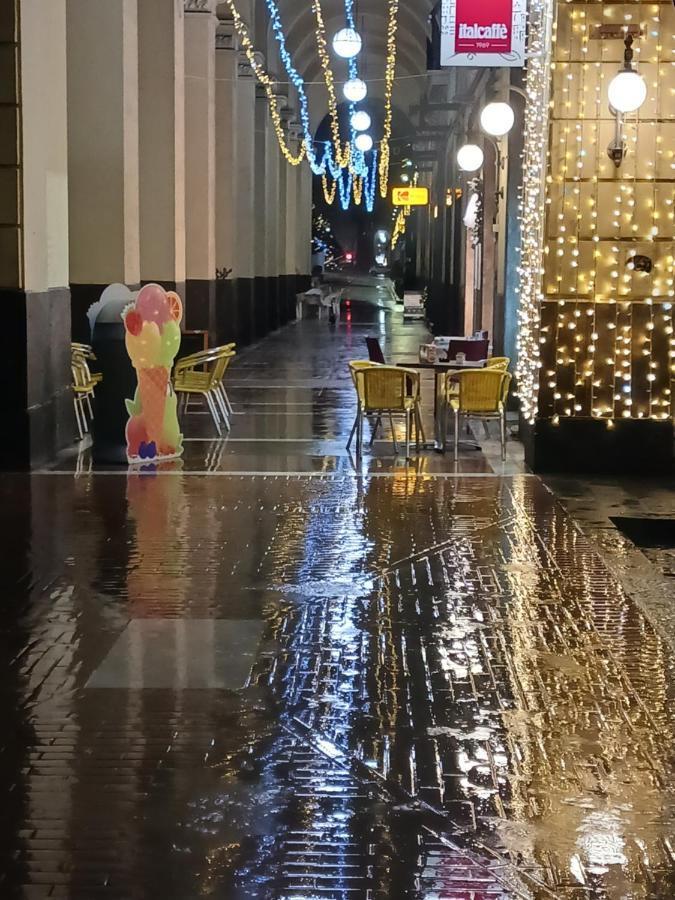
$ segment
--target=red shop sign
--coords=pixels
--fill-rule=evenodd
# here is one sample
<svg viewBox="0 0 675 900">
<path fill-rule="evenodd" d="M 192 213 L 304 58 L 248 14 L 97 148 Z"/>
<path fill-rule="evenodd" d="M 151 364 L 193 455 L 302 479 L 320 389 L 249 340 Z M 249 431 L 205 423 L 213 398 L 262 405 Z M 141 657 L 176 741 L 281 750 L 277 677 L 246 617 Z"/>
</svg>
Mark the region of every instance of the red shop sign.
<svg viewBox="0 0 675 900">
<path fill-rule="evenodd" d="M 512 48 L 513 0 L 455 0 L 455 53 L 462 54 L 510 53 Z"/>
</svg>

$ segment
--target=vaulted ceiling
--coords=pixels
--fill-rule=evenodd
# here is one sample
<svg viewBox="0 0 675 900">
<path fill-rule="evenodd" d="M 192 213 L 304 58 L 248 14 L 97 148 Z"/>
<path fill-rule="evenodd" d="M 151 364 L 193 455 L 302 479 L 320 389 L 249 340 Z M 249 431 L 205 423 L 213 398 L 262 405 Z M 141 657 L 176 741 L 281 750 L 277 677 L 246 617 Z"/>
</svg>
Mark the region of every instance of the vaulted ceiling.
<svg viewBox="0 0 675 900">
<path fill-rule="evenodd" d="M 429 17 L 438 0 L 399 0 L 396 78 L 393 97 L 393 104 L 406 113 L 411 103 L 417 102 L 425 87 Z M 327 98 L 316 41 L 316 21 L 312 0 L 277 0 L 287 45 L 296 68 L 306 81 L 314 128 L 328 110 Z M 389 7 L 389 0 L 357 0 L 355 7 L 357 26 L 365 44 L 358 58 L 360 76 L 369 82 L 369 97 L 377 99 L 383 96 Z M 285 82 L 286 76 L 278 52 L 278 46 L 269 24 L 269 15 L 265 0 L 238 0 L 237 6 L 250 27 L 257 49 L 264 53 L 268 70 Z M 320 0 L 328 40 L 345 25 L 345 0 Z M 331 61 L 336 83 L 340 83 L 347 79 L 347 64 L 331 53 Z M 220 4 L 219 15 L 227 19 L 226 5 Z M 292 88 L 288 95 L 291 103 L 295 102 Z"/>
</svg>

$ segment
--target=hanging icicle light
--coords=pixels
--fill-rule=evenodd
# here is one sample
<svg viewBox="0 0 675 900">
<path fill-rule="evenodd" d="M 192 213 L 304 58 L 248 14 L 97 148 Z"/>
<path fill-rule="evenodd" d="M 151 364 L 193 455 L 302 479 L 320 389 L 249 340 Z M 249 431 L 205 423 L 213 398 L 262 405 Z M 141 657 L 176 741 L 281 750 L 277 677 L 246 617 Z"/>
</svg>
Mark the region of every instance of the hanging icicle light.
<svg viewBox="0 0 675 900">
<path fill-rule="evenodd" d="M 371 125 L 371 118 L 369 114 L 363 110 L 357 110 L 351 117 L 350 122 L 351 126 L 355 131 L 360 132 L 367 131 Z"/>
<path fill-rule="evenodd" d="M 348 101 L 356 103 L 361 102 L 367 95 L 367 85 L 363 80 L 357 77 L 349 80 L 343 85 L 343 94 Z"/>
<path fill-rule="evenodd" d="M 365 133 L 361 133 L 356 137 L 355 141 L 355 145 L 358 150 L 364 153 L 370 151 L 373 147 L 373 142 L 372 138 L 369 134 Z"/>
<path fill-rule="evenodd" d="M 332 44 L 335 54 L 340 57 L 346 59 L 351 59 L 358 55 L 362 48 L 362 39 L 358 32 L 352 28 L 343 28 L 334 36 Z"/>
</svg>

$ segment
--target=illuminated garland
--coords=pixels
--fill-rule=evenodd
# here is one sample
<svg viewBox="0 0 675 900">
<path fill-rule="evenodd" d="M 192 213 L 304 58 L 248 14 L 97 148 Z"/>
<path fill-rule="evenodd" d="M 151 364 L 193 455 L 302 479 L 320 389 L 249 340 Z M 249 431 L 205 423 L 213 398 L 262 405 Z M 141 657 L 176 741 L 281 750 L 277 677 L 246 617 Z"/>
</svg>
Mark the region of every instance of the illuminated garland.
<svg viewBox="0 0 675 900">
<path fill-rule="evenodd" d="M 327 48 L 326 31 L 321 7 L 320 0 L 313 0 L 312 7 L 315 14 L 317 24 L 316 33 L 317 47 L 329 99 L 329 112 L 332 136 L 335 153 L 335 162 L 342 168 L 349 166 L 351 155 L 351 149 L 350 142 L 346 142 L 344 146 L 341 141 L 339 129 L 339 123 L 334 78 L 330 63 L 330 59 Z"/>
<path fill-rule="evenodd" d="M 520 219 L 521 227 L 520 299 L 519 312 L 517 382 L 522 416 L 529 423 L 534 423 L 537 414 L 540 364 L 540 338 L 545 201 L 551 56 L 553 21 L 553 0 L 532 0 L 529 13 L 528 54 L 524 132 L 523 181 Z"/>
<path fill-rule="evenodd" d="M 398 23 L 398 14 L 399 0 L 389 0 L 389 17 L 387 31 L 387 57 L 385 75 L 384 103 L 385 111 L 383 135 L 381 143 L 379 171 L 380 181 L 380 194 L 382 198 L 386 198 L 388 194 L 390 158 L 390 142 L 392 127 L 392 96 L 396 65 L 397 51 L 397 44 L 396 39 Z"/>
<path fill-rule="evenodd" d="M 304 141 L 298 153 L 294 154 L 288 146 L 284 132 L 281 117 L 278 108 L 277 100 L 272 88 L 275 83 L 261 64 L 257 61 L 252 43 L 249 36 L 248 31 L 235 6 L 234 0 L 226 0 L 232 16 L 234 25 L 250 65 L 259 81 L 263 85 L 269 102 L 270 112 L 281 152 L 288 163 L 294 166 L 299 166 L 307 154 L 308 147 Z"/>
<path fill-rule="evenodd" d="M 337 180 L 333 181 L 332 187 L 329 188 L 328 181 L 326 174 L 324 173 L 321 177 L 324 197 L 327 204 L 332 205 L 335 199 L 337 191 Z"/>
</svg>

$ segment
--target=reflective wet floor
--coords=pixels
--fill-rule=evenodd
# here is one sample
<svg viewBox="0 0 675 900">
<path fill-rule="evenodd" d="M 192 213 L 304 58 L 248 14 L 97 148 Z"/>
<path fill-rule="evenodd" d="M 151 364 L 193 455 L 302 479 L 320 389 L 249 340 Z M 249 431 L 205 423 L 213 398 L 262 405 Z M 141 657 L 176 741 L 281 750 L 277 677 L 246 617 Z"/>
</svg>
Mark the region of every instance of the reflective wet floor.
<svg viewBox="0 0 675 900">
<path fill-rule="evenodd" d="M 632 599 L 618 571 L 541 481 L 525 471 L 517 442 L 502 464 L 494 436 L 464 435 L 460 462 L 427 451 L 407 464 L 385 436 L 358 462 L 344 448 L 355 410 L 345 360 L 363 356 L 363 337 L 378 332 L 389 359 L 413 358 L 424 333 L 419 324 L 402 324 L 400 309 L 359 309 L 353 304 L 336 328 L 312 319 L 289 327 L 243 353 L 232 373 L 229 393 L 237 413 L 229 440 L 213 441 L 208 418 L 198 410 L 188 417 L 185 464 L 156 472 L 92 471 L 86 453 L 64 459 L 47 473 L 0 478 L 4 543 L 0 616 L 0 762 L 0 897 L 134 900 L 213 898 L 424 898 L 444 900 L 671 898 L 675 896 L 674 651 L 651 621 L 648 604 Z M 425 426 L 431 429 L 431 399 L 427 390 Z"/>
</svg>

